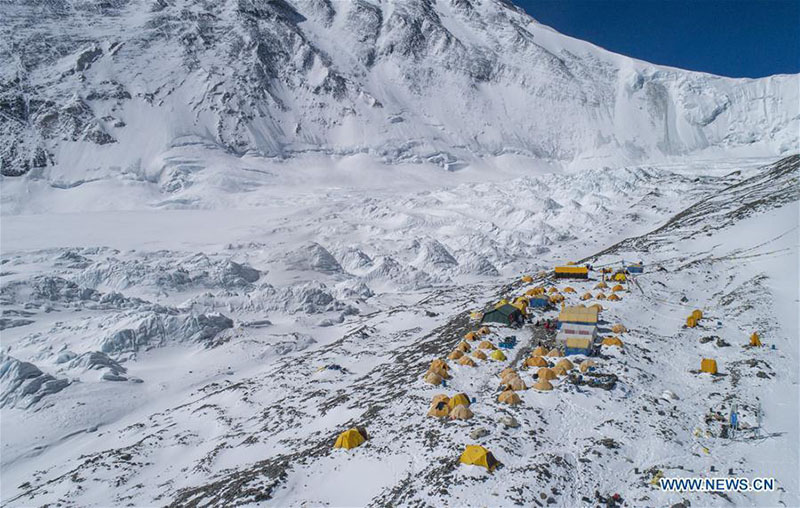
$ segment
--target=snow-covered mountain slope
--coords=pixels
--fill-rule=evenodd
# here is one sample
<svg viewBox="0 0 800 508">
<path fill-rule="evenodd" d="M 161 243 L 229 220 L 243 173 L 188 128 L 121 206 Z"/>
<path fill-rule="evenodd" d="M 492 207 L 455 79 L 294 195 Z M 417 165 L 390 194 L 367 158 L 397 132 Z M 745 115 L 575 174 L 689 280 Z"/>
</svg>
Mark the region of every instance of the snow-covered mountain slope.
<svg viewBox="0 0 800 508">
<path fill-rule="evenodd" d="M 4 2 L 0 28 L 0 138 L 2 175 L 30 174 L 64 188 L 111 178 L 129 182 L 156 182 L 167 194 L 181 189 L 216 158 L 258 157 L 276 161 L 312 154 L 333 156 L 335 160 L 364 155 L 377 163 L 423 162 L 455 169 L 503 154 L 584 166 L 610 165 L 690 154 L 776 156 L 798 147 L 798 76 L 787 75 L 756 79 L 730 79 L 653 65 L 621 56 L 560 34 L 540 24 L 509 3 L 498 0 L 333 1 L 329 0 L 116 0 L 99 3 L 81 0 L 13 0 Z"/>
<path fill-rule="evenodd" d="M 798 175 L 800 160 L 795 156 L 764 167 L 712 165 L 699 177 L 695 166 L 582 172 L 524 178 L 504 183 L 466 184 L 433 192 L 396 193 L 367 190 L 303 196 L 300 206 L 223 211 L 175 210 L 3 217 L 3 255 L 0 270 L 3 347 L 0 369 L 2 503 L 11 506 L 52 503 L 83 506 L 154 505 L 190 506 L 247 503 L 271 505 L 432 505 L 593 504 L 594 492 L 619 493 L 632 505 L 728 506 L 727 498 L 710 494 L 667 494 L 648 485 L 658 470 L 669 477 L 725 475 L 730 467 L 738 477 L 775 477 L 780 488 L 772 493 L 726 493 L 735 505 L 798 505 L 798 366 L 797 337 Z M 516 365 L 542 336 L 542 328 L 493 329 L 492 342 L 513 333 L 519 340 L 504 362 L 478 361 L 478 367 L 456 366 L 447 387 L 432 388 L 420 379 L 431 359 L 446 356 L 471 326 L 468 312 L 525 290 L 518 276 L 582 257 L 597 265 L 642 258 L 647 269 L 617 302 L 602 300 L 604 327 L 619 321 L 627 326 L 622 350 L 602 348 L 597 371 L 617 376 L 610 390 L 557 380 L 553 392 L 522 391 L 520 407 L 497 403 L 498 372 L 507 365 Z M 433 394 L 465 391 L 476 399 L 471 421 L 440 421 L 425 416 Z M 493 473 L 456 464 L 465 444 L 485 444 L 506 467 Z M 353 425 L 365 425 L 372 439 L 350 452 L 331 449 L 337 433 Z M 732 401 L 738 403 L 744 428 L 736 441 L 722 437 L 718 415 L 726 415 Z M 694 373 L 704 356 L 717 359 L 722 376 Z M 707 314 L 697 329 L 680 327 L 694 307 Z M 761 332 L 764 349 L 742 348 L 753 329 Z M 570 303 L 598 281 L 569 283 L 579 290 Z M 521 372 L 526 385 L 532 384 L 532 371 Z"/>
</svg>

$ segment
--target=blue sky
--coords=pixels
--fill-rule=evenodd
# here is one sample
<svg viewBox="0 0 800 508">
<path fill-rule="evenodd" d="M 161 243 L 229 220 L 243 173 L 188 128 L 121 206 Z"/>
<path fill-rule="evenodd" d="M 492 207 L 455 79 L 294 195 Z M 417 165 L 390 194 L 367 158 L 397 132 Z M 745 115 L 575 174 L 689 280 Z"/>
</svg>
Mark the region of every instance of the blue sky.
<svg viewBox="0 0 800 508">
<path fill-rule="evenodd" d="M 511 0 L 539 21 L 565 34 L 591 42 L 612 51 L 655 63 L 735 77 L 761 77 L 777 73 L 800 73 L 800 0 Z"/>
</svg>

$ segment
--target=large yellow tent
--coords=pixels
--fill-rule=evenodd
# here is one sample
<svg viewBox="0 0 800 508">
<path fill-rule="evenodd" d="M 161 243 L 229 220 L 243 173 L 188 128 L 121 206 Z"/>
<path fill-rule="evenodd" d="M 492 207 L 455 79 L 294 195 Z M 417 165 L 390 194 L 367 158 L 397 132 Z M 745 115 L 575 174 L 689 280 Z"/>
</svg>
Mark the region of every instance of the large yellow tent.
<svg viewBox="0 0 800 508">
<path fill-rule="evenodd" d="M 524 382 L 520 377 L 516 376 L 509 379 L 505 382 L 505 389 L 510 389 L 516 391 L 520 391 L 528 389 Z"/>
<path fill-rule="evenodd" d="M 477 445 L 468 445 L 460 457 L 460 462 L 467 465 L 475 465 L 484 467 L 491 472 L 496 468 L 499 463 L 491 453 L 484 447 Z"/>
<path fill-rule="evenodd" d="M 763 346 L 762 345 L 758 332 L 754 332 L 750 337 L 750 346 L 757 347 Z"/>
<path fill-rule="evenodd" d="M 456 349 L 449 354 L 447 358 L 451 360 L 457 360 L 461 358 L 464 354 L 461 350 Z"/>
<path fill-rule="evenodd" d="M 442 400 L 436 401 L 434 398 L 434 402 L 431 405 L 427 414 L 427 416 L 435 418 L 441 418 L 445 417 L 449 415 L 450 409 L 446 401 Z"/>
<path fill-rule="evenodd" d="M 546 367 L 542 367 L 537 371 L 537 375 L 538 379 L 551 380 L 557 377 L 555 373 L 552 369 Z"/>
<path fill-rule="evenodd" d="M 448 405 L 451 409 L 459 405 L 470 406 L 470 401 L 468 396 L 464 393 L 458 393 L 448 400 Z"/>
<path fill-rule="evenodd" d="M 701 362 L 701 372 L 704 372 L 712 374 L 717 374 L 718 370 L 717 369 L 717 362 L 713 359 L 703 358 Z"/>
<path fill-rule="evenodd" d="M 505 355 L 501 350 L 497 349 L 495 349 L 490 355 L 490 357 L 494 360 L 500 361 L 504 361 L 507 359 Z"/>
<path fill-rule="evenodd" d="M 338 437 L 333 448 L 340 448 L 351 449 L 361 445 L 366 441 L 365 437 L 355 428 L 352 428 L 341 433 Z"/>
<path fill-rule="evenodd" d="M 529 367 L 546 367 L 549 363 L 540 356 L 533 356 L 525 360 L 527 361 L 524 363 Z"/>
<path fill-rule="evenodd" d="M 697 324 L 697 319 L 692 316 L 689 316 L 686 321 L 686 326 L 690 328 L 694 328 Z"/>
<path fill-rule="evenodd" d="M 561 366 L 565 368 L 566 370 L 570 370 L 574 368 L 574 364 L 568 359 L 567 358 L 563 358 L 558 363 L 557 361 L 556 366 Z"/>
<path fill-rule="evenodd" d="M 454 419 L 465 420 L 472 418 L 474 415 L 472 411 L 466 406 L 462 405 L 458 405 L 451 410 L 449 415 L 450 419 Z"/>
<path fill-rule="evenodd" d="M 697 309 L 693 311 L 691 315 L 696 321 L 698 321 L 703 318 L 703 313 L 701 310 Z"/>
<path fill-rule="evenodd" d="M 472 353 L 472 357 L 481 360 L 486 360 L 487 358 L 486 354 L 483 351 L 477 350 Z"/>
<path fill-rule="evenodd" d="M 442 381 L 442 377 L 439 375 L 433 372 L 428 371 L 424 377 L 424 381 L 435 386 L 441 385 Z"/>
<path fill-rule="evenodd" d="M 512 405 L 516 405 L 521 403 L 521 400 L 517 394 L 512 390 L 504 390 L 498 397 L 498 402 L 507 404 Z"/>
<path fill-rule="evenodd" d="M 467 356 L 464 356 L 458 360 L 458 364 L 463 366 L 467 366 L 474 367 L 476 366 L 475 362 Z"/>
<path fill-rule="evenodd" d="M 602 346 L 610 346 L 623 347 L 623 342 L 617 337 L 605 337 L 602 342 Z"/>
</svg>

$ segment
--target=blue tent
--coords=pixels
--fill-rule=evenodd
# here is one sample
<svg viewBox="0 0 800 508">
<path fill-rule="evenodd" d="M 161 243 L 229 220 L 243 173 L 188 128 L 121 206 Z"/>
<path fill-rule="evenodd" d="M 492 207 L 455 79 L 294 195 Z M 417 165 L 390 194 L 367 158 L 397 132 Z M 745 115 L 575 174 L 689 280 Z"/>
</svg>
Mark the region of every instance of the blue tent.
<svg viewBox="0 0 800 508">
<path fill-rule="evenodd" d="M 549 304 L 549 300 L 547 296 L 534 296 L 529 301 L 529 307 L 538 307 L 540 308 L 545 307 Z"/>
</svg>

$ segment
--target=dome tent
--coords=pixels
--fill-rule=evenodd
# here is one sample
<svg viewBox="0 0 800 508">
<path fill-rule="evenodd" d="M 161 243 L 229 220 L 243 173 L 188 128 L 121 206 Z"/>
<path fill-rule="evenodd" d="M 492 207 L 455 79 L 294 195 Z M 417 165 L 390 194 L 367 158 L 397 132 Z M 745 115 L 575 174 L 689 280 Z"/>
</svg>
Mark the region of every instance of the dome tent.
<svg viewBox="0 0 800 508">
<path fill-rule="evenodd" d="M 491 472 L 500 464 L 493 455 L 484 447 L 477 445 L 468 445 L 460 457 L 460 463 L 467 465 L 475 465 L 484 467 Z"/>
<path fill-rule="evenodd" d="M 366 437 L 356 428 L 352 428 L 341 433 L 338 437 L 334 445 L 334 448 L 338 448 L 351 449 L 359 446 L 366 441 Z"/>
<path fill-rule="evenodd" d="M 521 403 L 521 400 L 514 390 L 503 390 L 498 397 L 498 402 L 507 404 L 512 405 L 516 405 Z"/>
</svg>

